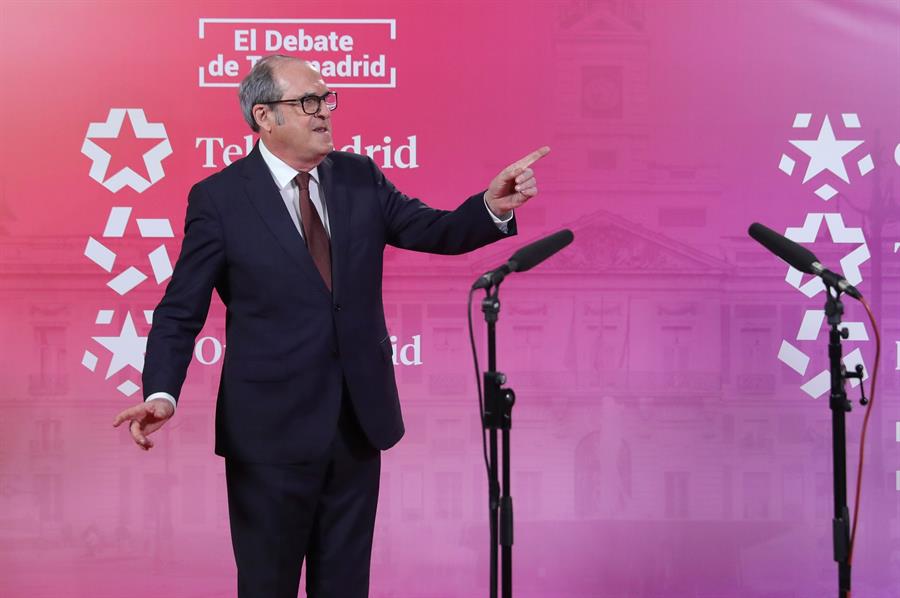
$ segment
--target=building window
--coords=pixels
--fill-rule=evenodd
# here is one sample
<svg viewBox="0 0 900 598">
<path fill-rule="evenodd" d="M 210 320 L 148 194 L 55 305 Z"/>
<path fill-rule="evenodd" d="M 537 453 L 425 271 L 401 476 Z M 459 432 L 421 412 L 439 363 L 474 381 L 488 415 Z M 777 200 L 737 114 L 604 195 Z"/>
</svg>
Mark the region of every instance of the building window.
<svg viewBox="0 0 900 598">
<path fill-rule="evenodd" d="M 670 388 L 684 388 L 692 384 L 691 376 L 695 375 L 690 371 L 697 365 L 692 363 L 692 359 L 696 352 L 696 347 L 693 341 L 693 328 L 689 326 L 671 325 L 664 325 L 661 329 L 660 339 L 661 359 L 661 371 L 663 375 L 662 386 Z"/>
<path fill-rule="evenodd" d="M 31 449 L 34 454 L 58 454 L 62 452 L 63 444 L 61 433 L 61 421 L 54 419 L 42 419 L 34 422 L 34 434 L 31 441 Z"/>
<path fill-rule="evenodd" d="M 184 477 L 180 485 L 181 493 L 182 518 L 184 523 L 191 526 L 200 526 L 205 524 L 207 508 L 206 501 L 206 482 L 205 467 L 198 465 L 184 467 Z"/>
<path fill-rule="evenodd" d="M 771 327 L 744 327 L 740 330 L 739 339 L 740 352 L 739 365 L 739 371 L 737 379 L 737 389 L 739 393 L 758 393 L 769 394 L 775 391 L 776 372 L 779 365 L 772 360 L 776 350 L 773 344 L 773 333 Z"/>
<path fill-rule="evenodd" d="M 438 472 L 436 476 L 435 516 L 440 520 L 456 520 L 462 518 L 462 475 L 458 472 Z"/>
<path fill-rule="evenodd" d="M 685 519 L 689 517 L 689 472 L 665 472 L 665 513 L 667 518 L 674 519 Z"/>
<path fill-rule="evenodd" d="M 401 506 L 402 518 L 405 520 L 420 520 L 423 516 L 424 493 L 423 474 L 421 470 L 415 471 L 406 471 L 401 474 Z"/>
<path fill-rule="evenodd" d="M 782 492 L 783 507 L 782 508 L 782 515 L 783 519 L 796 520 L 802 520 L 805 502 L 804 499 L 804 473 L 802 468 L 798 466 L 792 466 L 785 469 L 783 473 Z"/>
<path fill-rule="evenodd" d="M 623 67 L 616 65 L 592 65 L 581 67 L 581 115 L 587 117 L 621 119 L 623 115 Z"/>
<path fill-rule="evenodd" d="M 581 440 L 576 448 L 575 455 L 575 513 L 578 518 L 590 518 L 600 515 L 603 482 L 602 475 L 603 468 L 601 459 L 600 432 L 593 432 Z"/>
<path fill-rule="evenodd" d="M 30 376 L 30 393 L 40 395 L 55 395 L 64 394 L 68 388 L 65 373 L 66 356 L 65 329 L 61 326 L 36 326 L 34 330 L 35 342 L 37 352 L 36 361 L 39 370 Z"/>
<path fill-rule="evenodd" d="M 63 492 L 62 475 L 54 473 L 35 474 L 34 481 L 39 517 L 42 522 L 57 522 L 62 520 L 63 506 Z"/>
<path fill-rule="evenodd" d="M 513 497 L 515 511 L 525 519 L 532 520 L 539 519 L 541 511 L 542 481 L 542 473 L 539 471 L 521 471 L 516 474 L 513 488 L 511 488 L 510 493 Z"/>
<path fill-rule="evenodd" d="M 743 511 L 744 519 L 751 520 L 768 520 L 771 516 L 771 476 L 769 472 L 745 472 L 743 476 L 744 493 L 744 507 Z"/>
</svg>

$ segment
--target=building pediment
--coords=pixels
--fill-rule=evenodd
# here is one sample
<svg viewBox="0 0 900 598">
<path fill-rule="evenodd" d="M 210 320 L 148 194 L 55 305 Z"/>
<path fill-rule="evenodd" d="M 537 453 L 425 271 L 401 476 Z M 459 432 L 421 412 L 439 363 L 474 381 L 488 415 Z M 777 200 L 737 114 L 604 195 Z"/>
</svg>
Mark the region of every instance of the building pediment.
<svg viewBox="0 0 900 598">
<path fill-rule="evenodd" d="M 644 32 L 645 24 L 645 13 L 642 0 L 619 0 L 602 3 L 573 0 L 559 5 L 559 16 L 558 23 L 560 30 L 564 31 L 569 35 L 615 35 L 628 34 L 632 35 Z"/>
<path fill-rule="evenodd" d="M 643 274 L 654 272 L 703 274 L 719 274 L 727 269 L 726 262 L 665 235 L 608 212 L 601 211 L 577 221 L 568 227 L 575 233 L 573 243 L 541 265 L 541 271 L 548 272 Z M 495 253 L 480 263 L 485 270 L 509 258 L 508 248 L 503 254 Z M 519 243 L 520 247 L 539 239 L 542 235 Z"/>
</svg>

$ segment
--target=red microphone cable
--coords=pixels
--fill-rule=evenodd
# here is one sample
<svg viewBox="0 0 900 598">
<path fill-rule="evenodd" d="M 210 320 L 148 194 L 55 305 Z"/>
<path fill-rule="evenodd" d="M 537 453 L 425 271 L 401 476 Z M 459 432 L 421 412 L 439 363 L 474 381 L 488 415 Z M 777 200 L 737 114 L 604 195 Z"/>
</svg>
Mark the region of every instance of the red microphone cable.
<svg viewBox="0 0 900 598">
<path fill-rule="evenodd" d="M 859 513 L 863 471 L 865 439 L 870 416 L 874 406 L 877 374 L 880 359 L 881 343 L 880 334 L 872 310 L 863 297 L 859 299 L 865 308 L 873 328 L 876 341 L 876 349 L 875 360 L 870 387 L 869 402 L 864 418 L 860 440 L 860 447 L 858 467 L 854 511 L 848 558 L 848 564 L 852 564 Z"/>
</svg>

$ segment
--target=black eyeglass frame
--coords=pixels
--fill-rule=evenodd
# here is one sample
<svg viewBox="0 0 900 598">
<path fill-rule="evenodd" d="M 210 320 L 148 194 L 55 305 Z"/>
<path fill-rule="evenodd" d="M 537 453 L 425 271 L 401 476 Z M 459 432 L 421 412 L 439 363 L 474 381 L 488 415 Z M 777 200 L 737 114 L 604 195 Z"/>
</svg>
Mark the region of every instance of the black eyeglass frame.
<svg viewBox="0 0 900 598">
<path fill-rule="evenodd" d="M 305 115 L 317 115 L 321 109 L 322 104 L 328 96 L 333 96 L 334 100 L 334 107 L 329 107 L 330 111 L 336 110 L 338 103 L 338 94 L 334 91 L 328 91 L 320 96 L 314 94 L 310 94 L 297 98 L 276 100 L 261 102 L 258 103 L 267 105 L 284 103 L 299 106 Z M 308 99 L 313 99 L 317 100 L 317 104 L 316 109 L 312 112 L 307 111 L 304 105 Z"/>
</svg>

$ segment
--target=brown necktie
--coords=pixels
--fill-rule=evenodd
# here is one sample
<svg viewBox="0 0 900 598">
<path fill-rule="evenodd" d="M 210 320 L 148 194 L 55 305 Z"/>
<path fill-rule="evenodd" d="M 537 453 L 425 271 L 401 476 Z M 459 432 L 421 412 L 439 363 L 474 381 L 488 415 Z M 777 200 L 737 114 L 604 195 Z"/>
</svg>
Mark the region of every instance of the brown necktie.
<svg viewBox="0 0 900 598">
<path fill-rule="evenodd" d="M 331 290 L 331 270 L 330 241 L 317 211 L 310 198 L 309 187 L 310 174 L 306 172 L 300 172 L 295 179 L 299 189 L 299 204 L 302 229 L 308 250 L 317 268 L 329 291 Z"/>
</svg>

